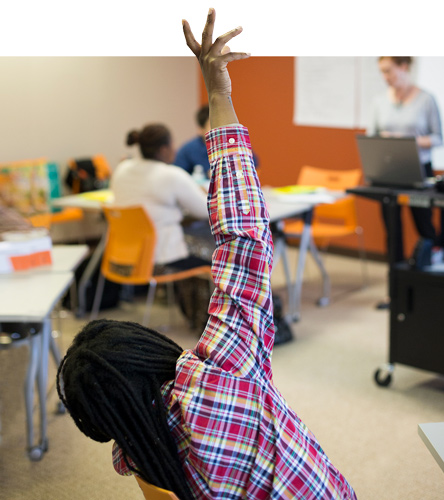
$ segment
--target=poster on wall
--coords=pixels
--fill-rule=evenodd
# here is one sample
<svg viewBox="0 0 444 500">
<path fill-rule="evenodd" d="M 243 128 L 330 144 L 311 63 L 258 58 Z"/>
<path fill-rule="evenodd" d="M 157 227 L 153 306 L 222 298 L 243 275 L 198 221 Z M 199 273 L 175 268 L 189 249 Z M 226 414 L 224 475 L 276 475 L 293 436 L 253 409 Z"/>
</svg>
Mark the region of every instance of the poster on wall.
<svg viewBox="0 0 444 500">
<path fill-rule="evenodd" d="M 296 84 L 295 115 L 295 124 L 325 127 L 353 127 L 356 120 L 356 114 L 355 97 L 356 93 L 355 58 L 351 57 L 296 57 L 296 63 L 295 80 Z"/>
<path fill-rule="evenodd" d="M 384 89 L 384 83 L 378 72 L 376 57 L 299 57 L 295 58 L 295 94 L 294 123 L 298 125 L 339 128 L 365 128 L 369 119 L 369 113 L 372 97 Z"/>
</svg>

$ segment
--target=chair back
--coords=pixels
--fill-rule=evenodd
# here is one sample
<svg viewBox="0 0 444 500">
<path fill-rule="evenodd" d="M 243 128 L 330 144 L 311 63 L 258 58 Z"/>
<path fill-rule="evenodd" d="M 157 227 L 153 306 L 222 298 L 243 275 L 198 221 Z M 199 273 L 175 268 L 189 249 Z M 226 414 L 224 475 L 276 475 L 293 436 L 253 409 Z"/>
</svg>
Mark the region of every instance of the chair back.
<svg viewBox="0 0 444 500">
<path fill-rule="evenodd" d="M 173 492 L 155 486 L 151 484 L 146 482 L 138 476 L 135 476 L 138 483 L 144 495 L 144 498 L 148 500 L 179 500 L 177 496 Z"/>
<path fill-rule="evenodd" d="M 362 174 L 361 169 L 343 170 L 337 170 L 327 169 L 310 166 L 303 166 L 298 179 L 298 185 L 321 186 L 333 190 L 344 190 L 359 184 Z M 342 225 L 352 232 L 358 224 L 354 196 L 348 196 L 331 204 L 320 205 L 315 208 L 314 215 L 314 223 L 326 223 Z"/>
<path fill-rule="evenodd" d="M 298 185 L 315 186 L 322 186 L 332 190 L 343 190 L 358 185 L 362 175 L 361 169 L 339 170 L 327 169 L 318 167 L 308 166 L 303 166 L 300 171 L 298 178 Z"/>
<path fill-rule="evenodd" d="M 38 228 L 43 228 L 50 229 L 52 220 L 52 216 L 51 213 L 47 212 L 48 213 L 41 213 L 37 214 L 27 217 L 27 220 L 31 223 L 33 227 Z"/>
<path fill-rule="evenodd" d="M 105 278 L 117 283 L 139 285 L 149 283 L 152 275 L 156 245 L 156 231 L 153 221 L 142 206 L 119 207 L 115 206 L 104 206 L 103 211 L 108 223 L 107 241 L 102 260 L 101 271 Z"/>
</svg>

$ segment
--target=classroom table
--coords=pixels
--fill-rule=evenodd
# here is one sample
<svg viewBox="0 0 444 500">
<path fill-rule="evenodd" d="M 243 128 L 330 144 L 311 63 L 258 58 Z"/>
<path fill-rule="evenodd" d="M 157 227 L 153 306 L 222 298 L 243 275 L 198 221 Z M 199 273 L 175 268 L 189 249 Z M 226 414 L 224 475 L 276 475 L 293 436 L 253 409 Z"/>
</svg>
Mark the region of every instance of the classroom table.
<svg viewBox="0 0 444 500">
<path fill-rule="evenodd" d="M 274 245 L 274 269 L 282 257 L 289 298 L 287 318 L 292 321 L 299 321 L 301 314 L 301 304 L 303 276 L 307 254 L 311 254 L 320 271 L 322 279 L 322 294 L 318 301 L 318 305 L 324 306 L 328 305 L 330 296 L 330 280 L 319 252 L 313 240 L 311 226 L 314 208 L 321 203 L 331 203 L 344 196 L 344 192 L 322 190 L 321 192 L 292 195 L 283 195 L 278 193 L 272 188 L 264 187 L 263 191 L 269 213 Z M 304 223 L 300 241 L 298 260 L 294 278 L 291 277 L 288 259 L 286 237 L 283 230 L 283 220 L 300 217 Z"/>
<path fill-rule="evenodd" d="M 28 342 L 30 347 L 28 368 L 25 383 L 25 402 L 27 426 L 27 449 L 29 458 L 34 461 L 41 459 L 48 446 L 47 433 L 46 396 L 48 373 L 48 356 L 50 348 L 58 364 L 60 361 L 60 354 L 51 333 L 52 328 L 50 316 L 56 304 L 63 296 L 73 281 L 73 272 L 89 251 L 87 245 L 57 245 L 52 248 L 53 265 L 40 267 L 29 270 L 0 275 L 0 323 L 31 323 L 35 325 L 40 325 L 40 330 L 17 341 L 14 345 L 18 345 Z M 38 444 L 34 443 L 33 411 L 34 397 L 34 385 L 37 380 L 40 409 L 40 437 Z M 5 349 L 10 347 L 15 341 L 6 334 L 0 334 L 0 348 Z"/>
<path fill-rule="evenodd" d="M 443 472 L 444 472 L 444 422 L 439 422 L 435 423 L 426 423 L 418 425 L 418 433 L 421 438 Z"/>
<path fill-rule="evenodd" d="M 331 203 L 344 196 L 343 192 L 334 192 L 325 190 L 313 194 L 287 195 L 278 194 L 273 188 L 264 187 L 263 190 L 269 213 L 275 249 L 274 260 L 275 265 L 282 257 L 289 296 L 287 317 L 293 321 L 300 320 L 300 309 L 303 275 L 307 253 L 310 252 L 319 268 L 321 273 L 323 285 L 323 292 L 321 297 L 318 301 L 318 305 L 327 305 L 329 301 L 330 285 L 329 277 L 324 266 L 311 234 L 311 224 L 314 207 L 321 203 Z M 54 206 L 63 207 L 77 207 L 86 210 L 99 211 L 104 204 L 113 204 L 113 193 L 109 190 L 98 190 L 80 194 L 66 196 L 54 200 Z M 282 229 L 283 219 L 301 217 L 304 221 L 304 228 L 301 237 L 300 248 L 296 272 L 293 280 L 291 276 L 286 249 L 286 240 Z M 78 284 L 78 300 L 77 317 L 83 317 L 86 312 L 86 290 L 92 275 L 99 265 L 106 243 L 106 233 L 100 240 Z"/>
</svg>

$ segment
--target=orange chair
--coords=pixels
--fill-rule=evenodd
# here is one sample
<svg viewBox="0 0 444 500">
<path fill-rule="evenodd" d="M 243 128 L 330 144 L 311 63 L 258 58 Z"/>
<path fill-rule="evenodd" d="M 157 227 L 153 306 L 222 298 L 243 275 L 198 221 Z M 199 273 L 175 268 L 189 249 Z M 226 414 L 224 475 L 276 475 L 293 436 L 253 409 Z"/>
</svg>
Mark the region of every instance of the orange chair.
<svg viewBox="0 0 444 500">
<path fill-rule="evenodd" d="M 116 283 L 134 285 L 141 285 L 150 284 L 147 299 L 147 305 L 142 324 L 147 325 L 157 283 L 164 284 L 182 280 L 199 275 L 206 275 L 211 276 L 211 266 L 200 266 L 187 270 L 156 275 L 153 274 L 156 245 L 156 230 L 153 221 L 142 206 L 132 206 L 130 207 L 103 207 L 103 211 L 108 223 L 107 240 L 102 260 L 100 277 L 98 282 L 91 315 L 91 319 L 97 318 L 100 303 L 103 292 L 105 278 Z"/>
<path fill-rule="evenodd" d="M 81 208 L 71 207 L 66 207 L 59 211 L 51 214 L 51 224 L 58 224 L 67 222 L 71 222 L 81 220 L 84 218 L 84 213 Z"/>
<path fill-rule="evenodd" d="M 48 213 L 41 213 L 37 214 L 27 217 L 27 220 L 31 223 L 33 227 L 38 228 L 45 228 L 49 230 L 51 225 L 51 213 L 47 212 Z"/>
<path fill-rule="evenodd" d="M 144 495 L 144 498 L 148 500 L 179 500 L 177 496 L 171 491 L 160 488 L 146 482 L 142 479 L 137 476 L 135 476 L 138 483 Z"/>
<path fill-rule="evenodd" d="M 34 227 L 43 227 L 50 230 L 51 225 L 58 224 L 80 220 L 82 220 L 84 216 L 83 210 L 78 208 L 69 208 L 69 207 L 54 213 L 48 212 L 36 214 L 26 218 Z"/>
<path fill-rule="evenodd" d="M 323 204 L 315 207 L 312 225 L 312 235 L 317 247 L 326 250 L 331 240 L 347 236 L 354 235 L 358 236 L 359 253 L 362 265 L 363 286 L 367 285 L 368 277 L 362 227 L 358 223 L 354 196 L 347 196 L 331 204 Z M 343 190 L 358 185 L 362 175 L 361 169 L 341 170 L 326 169 L 310 166 L 303 166 L 298 179 L 298 184 L 304 186 L 321 186 L 333 190 Z M 286 220 L 284 226 L 287 242 L 291 243 L 298 240 L 302 234 L 303 224 L 302 220 Z"/>
</svg>

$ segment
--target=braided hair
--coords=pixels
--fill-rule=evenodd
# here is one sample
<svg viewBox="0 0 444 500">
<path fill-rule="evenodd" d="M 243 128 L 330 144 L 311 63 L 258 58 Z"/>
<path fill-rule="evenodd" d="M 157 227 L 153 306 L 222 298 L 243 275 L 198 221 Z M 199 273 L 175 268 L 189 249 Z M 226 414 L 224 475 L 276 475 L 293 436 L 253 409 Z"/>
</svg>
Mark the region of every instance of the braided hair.
<svg viewBox="0 0 444 500">
<path fill-rule="evenodd" d="M 168 427 L 166 413 L 160 389 L 165 382 L 174 380 L 177 359 L 183 351 L 181 347 L 160 333 L 135 323 L 109 320 L 97 320 L 89 323 L 77 334 L 62 361 L 57 372 L 57 388 L 59 396 L 79 429 L 87 436 L 98 442 L 107 442 L 114 439 L 123 452 L 128 467 L 149 483 L 173 491 L 182 500 L 191 500 L 193 496 L 187 484 L 184 471 L 179 458 L 176 444 Z M 135 470 L 128 461 L 129 456 L 136 465 Z"/>
</svg>

